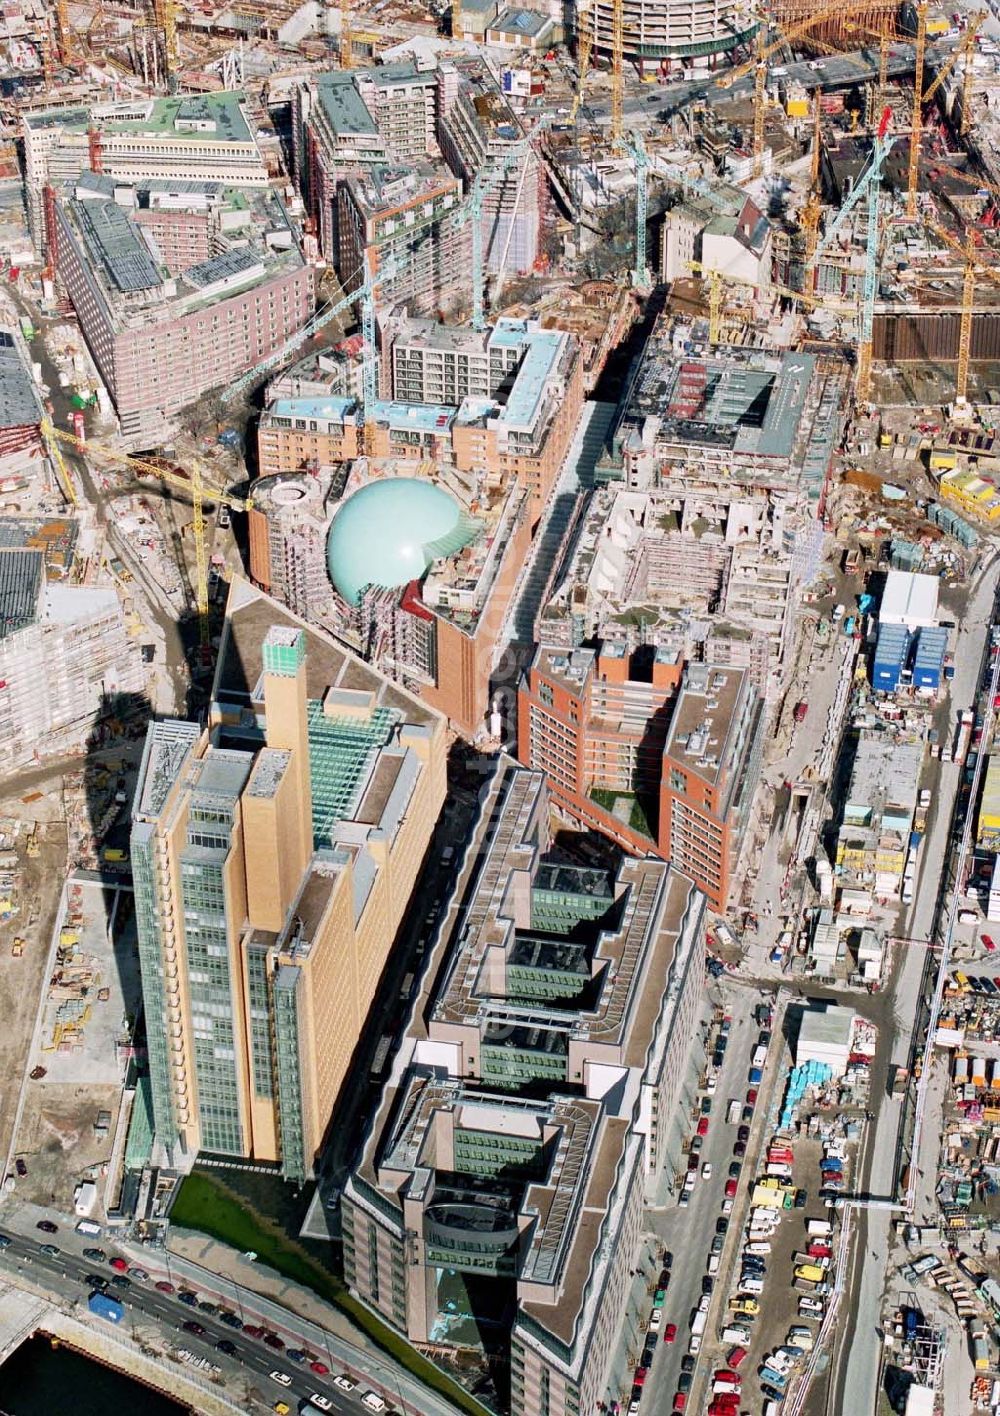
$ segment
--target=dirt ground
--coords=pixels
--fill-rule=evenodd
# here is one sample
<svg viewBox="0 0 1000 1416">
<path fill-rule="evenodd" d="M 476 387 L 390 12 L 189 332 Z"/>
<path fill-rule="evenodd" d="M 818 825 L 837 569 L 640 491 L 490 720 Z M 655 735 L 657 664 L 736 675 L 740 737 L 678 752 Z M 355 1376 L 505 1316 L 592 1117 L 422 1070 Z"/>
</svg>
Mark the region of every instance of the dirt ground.
<svg viewBox="0 0 1000 1416">
<path fill-rule="evenodd" d="M 72 1211 L 74 1189 L 81 1179 L 100 1179 L 100 1169 L 110 1158 L 122 1092 L 120 1085 L 104 1086 L 48 1083 L 30 1085 L 18 1137 L 18 1154 L 25 1159 L 28 1174 L 17 1183 L 17 1195 L 27 1201 Z M 97 1137 L 93 1126 L 101 1109 L 111 1113 L 111 1125 L 106 1135 Z"/>
<path fill-rule="evenodd" d="M 60 792 L 54 792 L 28 803 L 18 799 L 0 801 L 0 818 L 15 818 L 27 823 L 17 842 L 20 910 L 11 920 L 0 923 L 0 1054 L 0 1162 L 6 1153 L 42 993 L 48 952 L 66 867 L 66 836 Z M 29 859 L 25 847 L 27 830 L 34 821 L 39 822 L 39 856 Z M 22 957 L 12 957 L 11 948 L 16 936 L 25 939 Z"/>
</svg>

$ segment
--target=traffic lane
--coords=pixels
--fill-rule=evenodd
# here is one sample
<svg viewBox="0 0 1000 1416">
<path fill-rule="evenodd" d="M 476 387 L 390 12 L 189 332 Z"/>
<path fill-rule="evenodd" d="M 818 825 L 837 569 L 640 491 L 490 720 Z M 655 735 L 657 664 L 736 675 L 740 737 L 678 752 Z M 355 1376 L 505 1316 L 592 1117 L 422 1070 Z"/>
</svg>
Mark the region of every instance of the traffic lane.
<svg viewBox="0 0 1000 1416">
<path fill-rule="evenodd" d="M 101 1262 L 85 1258 L 86 1249 L 99 1250 L 107 1255 L 106 1263 L 115 1258 L 123 1259 L 131 1267 L 151 1269 L 150 1287 L 162 1278 L 175 1281 L 163 1251 L 152 1250 L 141 1258 L 120 1249 L 113 1235 L 98 1237 L 82 1235 L 59 1213 L 27 1205 L 22 1211 L 4 1217 L 8 1234 L 19 1237 L 31 1246 L 40 1245 L 49 1240 L 57 1243 L 62 1256 L 72 1255 L 89 1271 L 102 1268 Z M 280 1320 L 256 1304 L 264 1296 L 220 1275 L 210 1275 L 216 1280 L 213 1285 L 200 1278 L 174 1282 L 177 1289 L 188 1288 L 202 1298 L 216 1302 L 220 1308 L 231 1310 L 235 1306 L 241 1319 L 263 1327 L 283 1338 L 286 1347 L 311 1349 L 315 1344 L 315 1339 L 296 1326 L 296 1314 L 285 1309 Z M 58 1223 L 55 1235 L 39 1231 L 33 1217 L 41 1213 L 49 1222 Z M 191 1310 L 182 1305 L 189 1317 Z"/>
<path fill-rule="evenodd" d="M 284 1371 L 291 1379 L 289 1386 L 280 1388 L 300 1399 L 318 1391 L 334 1404 L 332 1408 L 343 1416 L 354 1416 L 365 1409 L 360 1404 L 360 1395 L 355 1400 L 333 1385 L 335 1371 L 326 1377 L 311 1372 L 306 1376 L 297 1363 L 289 1361 L 284 1351 L 269 1349 L 259 1340 L 241 1336 L 238 1331 L 220 1322 L 216 1316 L 182 1303 L 173 1295 L 164 1294 L 142 1280 L 132 1280 L 128 1290 L 111 1286 L 109 1272 L 107 1278 L 109 1295 L 118 1299 L 127 1310 L 156 1318 L 177 1334 L 177 1345 L 186 1346 L 199 1341 L 207 1348 L 206 1354 L 223 1366 L 226 1354 L 217 1352 L 213 1344 L 226 1338 L 237 1347 L 237 1354 L 229 1359 L 269 1381 L 272 1370 Z M 84 1303 L 94 1286 L 87 1282 L 87 1274 L 102 1272 L 97 1261 L 78 1260 L 69 1254 L 45 1255 L 32 1241 L 19 1237 L 0 1253 L 0 1261 L 22 1266 L 26 1261 L 32 1274 L 45 1274 L 56 1292 L 68 1297 L 77 1297 L 72 1290 L 78 1284 L 83 1290 L 79 1300 Z M 195 1321 L 205 1329 L 204 1335 L 184 1332 L 183 1323 Z M 272 1383 L 276 1392 L 281 1384 Z"/>
<path fill-rule="evenodd" d="M 669 1412 L 689 1340 L 691 1315 L 702 1295 L 702 1278 L 706 1275 L 710 1249 L 725 1198 L 724 1192 L 739 1125 L 726 1125 L 725 1112 L 731 1099 L 745 1101 L 750 1060 L 759 1031 L 752 1017 L 752 1004 L 758 997 L 740 988 L 722 1007 L 732 1018 L 729 1040 L 714 1096 L 709 1128 L 701 1157 L 712 1164 L 712 1179 L 705 1181 L 699 1176 L 689 1205 L 668 1217 L 664 1227 L 666 1245 L 675 1256 L 663 1321 L 677 1323 L 677 1338 L 673 1345 L 659 1343 L 666 1355 L 653 1365 L 653 1412 Z M 718 1029 L 713 1025 L 709 1041 L 713 1041 Z"/>
</svg>

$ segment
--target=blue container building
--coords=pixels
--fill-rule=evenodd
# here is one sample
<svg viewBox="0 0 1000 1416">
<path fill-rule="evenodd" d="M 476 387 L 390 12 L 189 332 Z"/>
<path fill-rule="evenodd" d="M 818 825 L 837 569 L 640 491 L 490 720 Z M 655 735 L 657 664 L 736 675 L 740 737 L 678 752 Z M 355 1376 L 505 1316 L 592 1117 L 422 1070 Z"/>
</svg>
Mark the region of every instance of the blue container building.
<svg viewBox="0 0 1000 1416">
<path fill-rule="evenodd" d="M 943 674 L 944 659 L 947 651 L 948 633 L 944 628 L 935 626 L 920 628 L 913 666 L 913 688 L 937 691 L 940 686 Z"/>
<path fill-rule="evenodd" d="M 877 692 L 892 692 L 896 690 L 909 653 L 910 636 L 905 626 L 889 624 L 879 626 L 872 668 L 872 686 Z"/>
</svg>

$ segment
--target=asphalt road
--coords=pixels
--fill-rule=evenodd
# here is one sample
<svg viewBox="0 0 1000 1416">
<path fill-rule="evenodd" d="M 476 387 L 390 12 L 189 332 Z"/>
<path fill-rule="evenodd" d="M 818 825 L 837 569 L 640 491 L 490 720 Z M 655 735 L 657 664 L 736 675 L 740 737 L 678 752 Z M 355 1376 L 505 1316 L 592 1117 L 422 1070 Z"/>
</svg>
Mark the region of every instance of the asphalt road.
<svg viewBox="0 0 1000 1416">
<path fill-rule="evenodd" d="M 305 1372 L 283 1352 L 271 1350 L 263 1342 L 248 1338 L 214 1316 L 180 1302 L 176 1296 L 162 1293 L 149 1282 L 134 1281 L 126 1291 L 110 1286 L 107 1292 L 123 1302 L 128 1326 L 147 1319 L 159 1326 L 169 1344 L 208 1358 L 222 1368 L 228 1385 L 244 1395 L 246 1379 L 268 1406 L 283 1398 L 294 1408 L 298 1401 L 318 1391 L 332 1403 L 331 1409 L 343 1416 L 360 1416 L 367 1412 L 360 1399 L 366 1389 L 360 1385 L 349 1395 L 332 1384 L 339 1369 L 333 1366 L 329 1377 Z M 15 1276 L 19 1273 L 49 1294 L 53 1302 L 64 1300 L 81 1305 L 75 1316 L 98 1326 L 102 1320 L 91 1316 L 85 1304 L 92 1288 L 85 1280 L 88 1274 L 105 1273 L 110 1281 L 114 1272 L 108 1264 L 82 1258 L 83 1246 L 101 1247 L 113 1258 L 115 1250 L 106 1240 L 94 1239 L 61 1230 L 55 1236 L 40 1231 L 37 1241 L 10 1231 L 11 1245 L 0 1252 L 0 1271 Z M 217 1351 L 214 1345 L 223 1338 L 232 1341 L 238 1350 L 235 1359 Z M 206 1329 L 203 1337 L 183 1331 L 183 1323 L 194 1320 Z M 287 1388 L 271 1381 L 269 1374 L 277 1369 L 291 1378 Z M 60 1248 L 60 1254 L 52 1256 L 41 1253 L 41 1246 L 48 1242 Z M 317 1353 L 318 1359 L 331 1366 L 327 1354 Z M 251 1310 L 244 1306 L 244 1316 L 251 1322 Z"/>
<path fill-rule="evenodd" d="M 835 1376 L 827 1410 L 856 1412 L 866 1416 L 875 1409 L 881 1345 L 880 1312 L 889 1254 L 891 1213 L 871 1210 L 860 1215 L 855 1247 L 854 1270 L 846 1308 L 855 1316 L 842 1360 L 831 1363 Z M 922 849 L 923 859 L 907 933 L 911 939 L 931 940 L 936 929 L 941 875 L 950 860 L 950 836 L 955 797 L 963 773 L 960 765 L 942 764 L 931 829 Z M 962 620 L 955 656 L 955 678 L 951 686 L 950 703 L 955 710 L 970 706 L 975 700 L 1000 569 L 994 558 L 975 584 Z M 921 1001 L 926 949 L 912 945 L 904 949 L 895 969 L 890 991 L 894 1027 L 891 1037 L 880 1039 L 878 1078 L 888 1062 L 907 1065 Z M 877 1105 L 859 1185 L 861 1192 L 886 1197 L 893 1192 L 898 1137 L 903 1111 L 901 1099 L 888 1096 L 873 1074 L 872 1100 Z"/>
<path fill-rule="evenodd" d="M 680 1208 L 674 1199 L 665 1209 L 651 1212 L 652 1227 L 673 1254 L 672 1276 L 663 1313 L 663 1328 L 672 1321 L 679 1329 L 673 1346 L 660 1342 L 643 1395 L 641 1416 L 667 1416 L 671 1412 L 682 1360 L 688 1348 L 691 1319 L 701 1297 L 717 1220 L 721 1216 L 726 1183 L 739 1123 L 729 1126 L 724 1119 L 730 1099 L 745 1100 L 750 1059 L 759 1031 L 752 1017 L 752 1007 L 759 997 L 746 988 L 725 988 L 723 1006 L 732 1017 L 729 1041 L 714 1097 L 709 1129 L 699 1160 L 698 1178 L 688 1206 Z M 714 1336 L 727 1294 L 714 1294 L 705 1336 Z M 705 1160 L 712 1164 L 711 1179 L 702 1180 L 699 1165 Z M 694 1134 L 696 1122 L 690 1121 L 690 1134 Z M 745 1171 L 739 1183 L 745 1188 Z M 709 1037 L 714 1041 L 715 1027 Z"/>
</svg>

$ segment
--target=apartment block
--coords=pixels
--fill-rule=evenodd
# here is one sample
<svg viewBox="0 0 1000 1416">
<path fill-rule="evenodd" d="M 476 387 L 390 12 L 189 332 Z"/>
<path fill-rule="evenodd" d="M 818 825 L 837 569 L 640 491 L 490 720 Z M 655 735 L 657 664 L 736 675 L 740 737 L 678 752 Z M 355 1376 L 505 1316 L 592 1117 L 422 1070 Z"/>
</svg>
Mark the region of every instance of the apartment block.
<svg viewBox="0 0 1000 1416">
<path fill-rule="evenodd" d="M 375 456 L 413 464 L 430 461 L 465 478 L 483 475 L 504 487 L 515 482 L 529 492 L 533 525 L 539 519 L 572 439 L 583 403 L 583 372 L 578 341 L 564 330 L 539 328 L 534 321 L 499 319 L 486 339 L 487 379 L 497 390 L 486 397 L 469 392 L 458 406 L 423 401 L 381 401 L 374 406 Z M 348 397 L 276 399 L 262 414 L 257 437 L 260 474 L 267 476 L 350 460 L 361 453 L 361 411 L 357 400 Z M 419 344 L 411 342 L 399 359 L 400 381 L 426 395 L 436 386 L 437 372 Z M 454 378 L 441 370 L 442 385 L 462 382 L 461 364 L 454 365 Z M 445 350 L 452 336 L 440 326 L 439 346 Z M 455 346 L 463 343 L 460 332 L 454 335 Z M 483 364 L 473 356 L 469 369 Z M 394 345 L 389 355 L 396 371 Z"/>
<path fill-rule="evenodd" d="M 105 175 L 85 172 L 63 189 L 51 208 L 56 268 L 72 302 L 93 358 L 116 406 L 123 433 L 162 435 L 163 423 L 208 390 L 232 380 L 268 356 L 304 324 L 313 311 L 313 272 L 300 255 L 296 234 L 277 194 L 198 189 L 177 194 L 169 205 L 174 238 L 167 248 L 173 271 L 154 240 L 166 216 L 161 192 L 146 186 L 127 187 Z M 179 270 L 177 263 L 205 249 L 204 240 L 213 254 Z M 188 216 L 183 237 L 176 215 L 183 210 Z"/>
<path fill-rule="evenodd" d="M 744 670 L 708 670 L 702 665 L 685 664 L 676 649 L 648 646 L 630 653 L 625 641 L 605 641 L 598 649 L 538 647 L 519 693 L 518 760 L 546 774 L 554 806 L 572 819 L 609 837 L 634 854 L 656 853 L 696 881 L 714 909 L 724 910 L 744 839 L 750 803 L 759 776 L 764 722 L 762 703 Z M 697 733 L 690 725 L 699 712 Z"/>
<path fill-rule="evenodd" d="M 518 343 L 504 336 L 505 323 L 478 332 L 468 327 L 440 324 L 432 320 L 389 316 L 382 324 L 384 345 L 391 351 L 391 397 L 398 402 L 441 405 L 457 407 L 467 398 L 497 399 L 507 392 L 521 358 L 521 349 Z"/>
<path fill-rule="evenodd" d="M 6 546 L 0 550 L 0 763 L 7 771 L 37 761 L 40 754 L 55 755 L 83 749 L 96 724 L 103 718 L 126 715 L 130 705 L 137 705 L 145 683 L 139 647 L 128 631 L 119 594 L 112 588 L 70 586 L 47 577 L 43 551 L 10 544 L 12 538 L 5 534 Z"/>
<path fill-rule="evenodd" d="M 342 490 L 344 477 L 328 467 L 316 468 L 307 473 L 258 478 L 254 484 L 252 505 L 248 513 L 249 567 L 252 581 L 299 616 L 314 621 L 321 620 L 333 596 L 326 564 L 326 545 L 331 513 L 330 503 Z"/>
<path fill-rule="evenodd" d="M 186 1169 L 200 1152 L 279 1164 L 284 1177 L 300 1182 L 310 1175 L 350 1068 L 352 1055 L 431 838 L 445 792 L 444 720 L 243 582 L 235 582 L 227 611 L 207 730 L 194 723 L 163 721 L 150 725 L 133 807 L 131 847 L 152 1091 L 155 1154 L 165 1163 Z"/>
<path fill-rule="evenodd" d="M 724 912 L 746 835 L 763 758 L 765 717 L 760 701 L 745 671 L 690 664 L 686 669 L 664 749 L 659 799 L 659 842 L 661 854 L 699 886 L 715 911 Z"/>
<path fill-rule="evenodd" d="M 387 272 L 379 291 L 383 302 L 408 301 L 415 310 L 435 310 L 450 299 L 457 270 L 467 269 L 471 258 L 469 222 L 461 218 L 462 186 L 443 163 L 432 164 L 426 160 L 405 167 L 371 168 L 365 173 L 346 177 L 338 186 L 338 268 L 345 287 L 362 285 L 365 273 Z"/>
<path fill-rule="evenodd" d="M 30 225 L 35 243 L 40 250 L 48 244 L 43 192 L 47 185 L 59 189 L 90 167 L 126 184 L 160 182 L 180 188 L 182 183 L 205 182 L 245 188 L 266 189 L 269 174 L 253 130 L 244 112 L 244 96 L 237 91 L 156 98 L 139 98 L 125 102 L 87 106 L 75 105 L 23 114 L 25 181 Z"/>
<path fill-rule="evenodd" d="M 627 1345 L 649 1296 L 635 1275 L 642 1249 L 643 1201 L 682 1160 L 684 1088 L 692 1082 L 692 1051 L 704 980 L 703 900 L 690 883 L 660 860 L 625 860 L 615 872 L 569 864 L 550 848 L 545 779 L 503 761 L 491 786 L 475 839 L 457 878 L 382 1100 L 342 1200 L 345 1274 L 352 1289 L 414 1343 L 474 1353 L 482 1321 L 509 1352 L 509 1408 L 515 1416 L 569 1416 L 627 1400 L 632 1378 Z"/>
<path fill-rule="evenodd" d="M 546 206 L 545 172 L 536 155 L 525 146 L 522 126 L 479 57 L 445 62 L 432 69 L 408 62 L 318 76 L 298 86 L 293 99 L 293 146 L 296 182 L 315 224 L 322 253 L 337 265 L 344 286 L 356 282 L 363 228 L 369 221 L 393 228 L 383 232 L 383 246 L 395 245 L 423 307 L 433 308 L 432 284 L 439 282 L 438 298 L 469 296 L 470 209 L 463 204 L 462 220 L 450 217 L 449 186 L 436 198 L 432 187 L 451 175 L 458 195 L 467 198 L 477 177 L 481 180 L 481 230 L 484 270 L 493 276 L 528 272 L 539 257 Z M 397 183 L 406 169 L 432 185 L 426 193 L 407 195 L 397 211 L 395 198 L 379 192 L 381 185 Z M 452 264 L 449 251 L 462 257 Z"/>
</svg>

